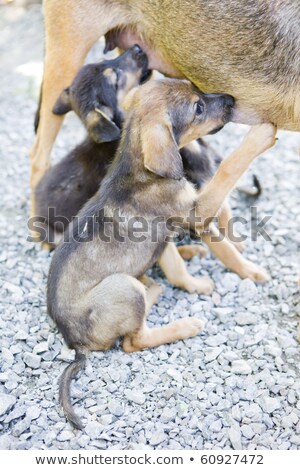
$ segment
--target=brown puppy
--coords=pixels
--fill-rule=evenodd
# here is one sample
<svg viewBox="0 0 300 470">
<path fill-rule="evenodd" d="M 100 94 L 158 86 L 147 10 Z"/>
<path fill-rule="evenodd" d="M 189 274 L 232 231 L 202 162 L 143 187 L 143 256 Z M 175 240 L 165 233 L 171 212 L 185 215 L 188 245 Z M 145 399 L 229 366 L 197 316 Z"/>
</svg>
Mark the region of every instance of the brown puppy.
<svg viewBox="0 0 300 470">
<path fill-rule="evenodd" d="M 62 115 L 71 110 L 75 111 L 87 129 L 88 135 L 82 143 L 77 146 L 60 162 L 48 170 L 38 185 L 35 192 L 38 218 L 37 229 L 39 234 L 38 241 L 43 241 L 53 248 L 57 245 L 68 225 L 87 201 L 96 193 L 118 146 L 123 118 L 122 104 L 126 95 L 131 89 L 147 79 L 151 73 L 148 69 L 147 55 L 136 45 L 114 60 L 106 60 L 99 63 L 87 65 L 81 69 L 70 86 L 62 92 L 54 108 L 54 113 Z"/>
<path fill-rule="evenodd" d="M 84 207 L 79 214 L 79 223 L 69 225 L 69 242 L 60 244 L 54 253 L 50 269 L 48 284 L 48 312 L 57 324 L 69 347 L 74 348 L 76 352 L 75 362 L 67 367 L 60 382 L 60 401 L 67 417 L 76 427 L 82 427 L 82 423 L 74 412 L 70 400 L 70 383 L 73 376 L 84 366 L 86 353 L 91 350 L 105 350 L 111 347 L 117 338 L 124 337 L 123 348 L 129 352 L 151 347 L 197 335 L 203 326 L 200 320 L 194 317 L 181 319 L 163 327 L 149 329 L 146 324 L 147 314 L 160 293 L 160 287 L 153 285 L 147 289 L 142 282 L 144 273 L 157 261 L 170 282 L 183 288 L 189 288 L 191 279 L 198 283 L 198 289 L 205 293 L 211 289 L 211 284 L 207 278 L 196 279 L 184 273 L 184 264 L 171 240 L 174 234 L 169 228 L 170 217 L 175 217 L 185 226 L 191 210 L 195 208 L 200 216 L 207 211 L 206 200 L 216 191 L 214 207 L 227 196 L 233 185 L 233 179 L 229 174 L 221 185 L 216 177 L 206 187 L 199 197 L 195 188 L 185 177 L 179 149 L 193 140 L 223 125 L 231 118 L 233 99 L 226 95 L 206 95 L 197 91 L 190 83 L 168 79 L 146 83 L 128 96 L 128 112 L 120 145 L 113 163 L 98 192 Z M 247 153 L 247 164 L 261 152 L 274 142 L 273 126 L 264 126 L 260 131 L 260 140 L 253 140 L 253 133 L 248 136 L 241 147 Z M 236 163 L 239 154 L 235 153 L 226 160 Z M 227 168 L 223 161 L 220 166 L 220 173 L 225 175 Z M 236 171 L 241 173 L 246 169 L 241 164 Z M 210 222 L 204 219 L 199 228 Z M 133 226 L 138 231 L 133 238 Z"/>
<path fill-rule="evenodd" d="M 220 9 L 220 0 L 161 0 L 155 1 L 135 0 L 74 0 L 44 0 L 46 40 L 45 66 L 42 92 L 40 121 L 36 140 L 31 153 L 31 187 L 34 188 L 45 172 L 49 162 L 49 155 L 62 120 L 52 115 L 52 109 L 61 90 L 70 83 L 81 66 L 89 49 L 100 36 L 108 34 L 108 49 L 117 45 L 125 49 L 138 42 L 150 58 L 150 66 L 175 77 L 186 77 L 202 90 L 213 92 L 226 92 L 235 97 L 237 102 L 237 121 L 249 123 L 271 122 L 280 128 L 300 131 L 300 36 L 299 32 L 300 18 L 299 0 L 227 0 Z M 32 213 L 36 212 L 32 198 Z"/>
</svg>

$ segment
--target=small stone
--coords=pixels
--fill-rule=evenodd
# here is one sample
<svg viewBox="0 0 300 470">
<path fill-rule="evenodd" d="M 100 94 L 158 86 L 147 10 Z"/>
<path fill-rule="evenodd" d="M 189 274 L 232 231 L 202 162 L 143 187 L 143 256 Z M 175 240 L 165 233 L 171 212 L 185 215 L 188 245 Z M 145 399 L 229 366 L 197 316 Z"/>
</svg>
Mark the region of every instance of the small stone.
<svg viewBox="0 0 300 470">
<path fill-rule="evenodd" d="M 241 326 L 254 324 L 257 323 L 257 319 L 256 315 L 246 312 L 240 312 L 235 316 L 235 320 L 237 324 Z"/>
<path fill-rule="evenodd" d="M 220 322 L 225 323 L 228 321 L 229 317 L 229 316 L 233 314 L 233 309 L 229 307 L 217 307 L 219 308 L 215 308 L 214 311 L 218 318 L 219 318 Z"/>
<path fill-rule="evenodd" d="M 10 450 L 11 448 L 12 442 L 11 435 L 0 435 L 0 449 L 3 450 Z"/>
<path fill-rule="evenodd" d="M 64 431 L 63 431 L 57 436 L 57 440 L 60 442 L 64 442 L 72 440 L 74 437 L 74 433 L 70 431 L 66 430 Z"/>
<path fill-rule="evenodd" d="M 23 358 L 24 361 L 27 366 L 33 369 L 36 369 L 40 367 L 41 361 L 41 357 L 35 354 L 27 352 L 25 352 Z"/>
<path fill-rule="evenodd" d="M 23 293 L 22 289 L 14 284 L 13 284 L 9 282 L 5 282 L 2 287 L 2 289 L 5 289 L 12 294 L 19 298 L 21 298 L 23 297 Z"/>
<path fill-rule="evenodd" d="M 282 355 L 282 350 L 278 347 L 271 345 L 266 345 L 264 349 L 265 349 L 265 353 L 270 355 L 274 357 L 277 357 Z"/>
<path fill-rule="evenodd" d="M 26 411 L 26 406 L 22 406 L 18 407 L 15 407 L 13 411 L 5 418 L 4 423 L 9 423 L 14 420 L 25 415 Z"/>
<path fill-rule="evenodd" d="M 18 437 L 19 437 L 30 427 L 31 421 L 31 420 L 25 417 L 25 418 L 17 423 L 14 427 L 12 432 L 13 436 Z"/>
<path fill-rule="evenodd" d="M 28 336 L 29 336 L 27 332 L 22 330 L 21 330 L 17 332 L 15 336 L 15 340 L 23 340 L 23 341 L 27 340 Z"/>
<path fill-rule="evenodd" d="M 222 422 L 221 420 L 217 420 L 210 424 L 209 428 L 210 430 L 211 431 L 215 433 L 219 433 L 221 431 L 222 427 Z"/>
<path fill-rule="evenodd" d="M 99 417 L 99 421 L 102 425 L 106 427 L 107 426 L 111 424 L 113 420 L 113 416 L 110 414 L 105 414 L 107 415 L 103 415 Z"/>
<path fill-rule="evenodd" d="M 216 347 L 214 348 L 209 348 L 205 349 L 204 353 L 205 355 L 205 361 L 208 362 L 214 361 L 221 353 L 224 350 L 220 347 Z"/>
<path fill-rule="evenodd" d="M 257 295 L 257 288 L 254 282 L 249 279 L 245 279 L 241 281 L 239 287 L 239 296 L 246 300 L 250 300 L 254 299 Z"/>
<path fill-rule="evenodd" d="M 203 312 L 203 302 L 198 301 L 198 302 L 193 303 L 190 309 L 190 310 L 192 314 L 201 313 Z"/>
<path fill-rule="evenodd" d="M 38 344 L 33 348 L 33 353 L 36 354 L 44 353 L 44 352 L 48 351 L 48 344 L 46 341 Z"/>
<path fill-rule="evenodd" d="M 231 442 L 233 449 L 237 450 L 241 450 L 242 448 L 241 437 L 241 433 L 238 428 L 232 427 L 228 430 L 228 432 L 229 438 Z"/>
<path fill-rule="evenodd" d="M 242 435 L 248 439 L 252 439 L 253 438 L 255 434 L 251 426 L 247 425 L 242 425 L 241 427 L 241 431 Z"/>
<path fill-rule="evenodd" d="M 96 421 L 92 421 L 88 423 L 85 428 L 85 431 L 88 436 L 93 439 L 99 438 L 100 435 L 103 430 L 103 428 L 101 424 Z"/>
<path fill-rule="evenodd" d="M 161 432 L 156 432 L 151 436 L 150 441 L 150 445 L 156 445 L 160 444 L 168 439 L 168 437 L 165 433 Z"/>
<path fill-rule="evenodd" d="M 108 403 L 108 408 L 111 414 L 118 417 L 122 416 L 124 413 L 123 407 L 122 407 L 120 403 L 114 400 Z"/>
<path fill-rule="evenodd" d="M 140 405 L 141 405 L 145 402 L 145 398 L 144 394 L 140 391 L 133 390 L 129 389 L 128 389 L 124 391 L 125 395 L 127 398 L 129 400 Z"/>
<path fill-rule="evenodd" d="M 268 396 L 265 396 L 260 399 L 260 405 L 264 412 L 268 413 L 272 413 L 276 410 L 280 408 L 281 408 L 281 403 L 277 398 L 273 398 Z"/>
<path fill-rule="evenodd" d="M 205 341 L 205 343 L 213 347 L 218 346 L 227 342 L 227 338 L 223 335 L 222 334 L 218 334 L 208 337 Z"/>
<path fill-rule="evenodd" d="M 171 369 L 171 368 L 167 370 L 167 374 L 172 378 L 178 382 L 182 382 L 182 377 L 181 373 L 177 370 L 175 369 Z"/>
<path fill-rule="evenodd" d="M 227 273 L 223 276 L 222 280 L 222 284 L 225 289 L 229 292 L 233 292 L 236 291 L 237 287 L 240 282 L 240 279 L 236 274 L 232 273 Z"/>
<path fill-rule="evenodd" d="M 14 362 L 14 357 L 10 350 L 4 347 L 2 349 L 2 358 L 6 364 L 8 364 L 10 367 Z"/>
<path fill-rule="evenodd" d="M 171 421 L 174 421 L 177 415 L 177 410 L 174 408 L 165 407 L 160 417 L 160 421 L 164 423 L 167 423 Z"/>
<path fill-rule="evenodd" d="M 244 360 L 236 360 L 232 362 L 231 368 L 231 372 L 236 374 L 240 374 L 244 375 L 251 374 L 252 370 L 252 369 L 249 363 Z"/>
<path fill-rule="evenodd" d="M 40 416 L 41 412 L 41 408 L 38 406 L 33 405 L 28 408 L 26 412 L 26 417 L 30 419 L 32 421 L 36 419 Z"/>
<path fill-rule="evenodd" d="M 0 393 L 0 416 L 6 413 L 14 406 L 16 402 L 16 398 L 15 397 L 11 395 L 7 395 L 2 393 Z"/>
</svg>

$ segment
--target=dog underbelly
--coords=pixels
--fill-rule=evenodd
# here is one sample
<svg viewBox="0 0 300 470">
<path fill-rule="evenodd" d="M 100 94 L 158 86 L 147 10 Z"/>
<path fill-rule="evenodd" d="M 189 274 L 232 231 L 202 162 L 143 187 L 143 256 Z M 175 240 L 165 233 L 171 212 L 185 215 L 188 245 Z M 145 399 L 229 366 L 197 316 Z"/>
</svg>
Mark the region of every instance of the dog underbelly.
<svg viewBox="0 0 300 470">
<path fill-rule="evenodd" d="M 251 125 L 263 122 L 271 122 L 281 129 L 300 131 L 300 107 L 299 98 L 300 76 L 299 31 L 300 9 L 298 3 L 294 0 L 276 3 L 276 10 L 272 0 L 264 2 L 249 0 L 242 2 L 234 0 L 221 7 L 219 1 L 208 2 L 204 0 L 168 0 L 146 3 L 140 0 L 123 1 L 126 7 L 130 4 L 130 24 L 123 25 L 107 34 L 109 48 L 119 47 L 126 49 L 135 43 L 140 44 L 149 56 L 150 66 L 158 71 L 177 78 L 186 77 L 204 92 L 226 93 L 236 97 L 236 110 L 233 117 L 233 121 Z"/>
<path fill-rule="evenodd" d="M 150 41 L 147 40 L 145 35 L 140 34 L 130 27 L 125 27 L 122 29 L 114 29 L 110 31 L 105 35 L 106 43 L 105 52 L 111 51 L 117 47 L 123 50 L 127 50 L 134 45 L 137 44 L 142 48 L 147 55 L 149 63 L 149 69 L 157 70 L 166 75 L 176 78 L 183 78 L 184 76 L 175 66 L 170 60 L 163 56 L 163 55 L 158 49 L 153 47 Z"/>
</svg>

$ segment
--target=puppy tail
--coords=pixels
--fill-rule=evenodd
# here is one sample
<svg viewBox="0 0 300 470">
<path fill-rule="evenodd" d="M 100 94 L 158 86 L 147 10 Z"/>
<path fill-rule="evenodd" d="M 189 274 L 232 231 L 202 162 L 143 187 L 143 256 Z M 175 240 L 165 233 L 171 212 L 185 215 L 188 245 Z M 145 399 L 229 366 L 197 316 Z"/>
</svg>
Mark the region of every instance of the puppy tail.
<svg viewBox="0 0 300 470">
<path fill-rule="evenodd" d="M 257 198 L 261 195 L 262 191 L 262 187 L 260 182 L 256 175 L 254 173 L 253 176 L 253 184 L 250 188 L 250 186 L 240 186 L 237 188 L 239 192 L 243 193 L 247 196 L 249 196 Z"/>
<path fill-rule="evenodd" d="M 84 426 L 79 418 L 76 414 L 72 405 L 71 400 L 70 392 L 71 384 L 72 379 L 76 376 L 77 373 L 85 367 L 86 360 L 86 356 L 80 351 L 76 350 L 75 359 L 71 364 L 67 366 L 62 375 L 60 379 L 59 388 L 59 401 L 68 420 L 78 429 L 83 429 Z"/>
</svg>

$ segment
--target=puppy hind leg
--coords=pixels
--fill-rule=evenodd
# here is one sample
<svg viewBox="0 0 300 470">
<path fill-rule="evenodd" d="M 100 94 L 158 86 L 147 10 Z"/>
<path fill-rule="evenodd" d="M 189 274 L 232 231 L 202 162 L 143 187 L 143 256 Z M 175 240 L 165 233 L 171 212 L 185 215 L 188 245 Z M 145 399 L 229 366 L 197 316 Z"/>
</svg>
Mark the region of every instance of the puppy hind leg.
<svg viewBox="0 0 300 470">
<path fill-rule="evenodd" d="M 163 253 L 158 261 L 158 263 L 170 283 L 175 286 L 187 290 L 190 294 L 195 292 L 201 294 L 208 295 L 212 293 L 214 285 L 212 280 L 206 276 L 196 277 L 191 276 L 188 272 L 185 264 L 178 252 L 174 243 L 169 242 L 167 245 Z"/>
<path fill-rule="evenodd" d="M 144 322 L 140 329 L 136 332 L 125 337 L 123 344 L 123 349 L 127 352 L 133 352 L 141 350 L 141 349 L 157 347 L 161 345 L 166 344 L 196 336 L 203 330 L 204 324 L 202 321 L 194 317 L 190 317 L 177 320 L 163 327 L 151 328 L 147 327 L 146 323 Z"/>
</svg>

